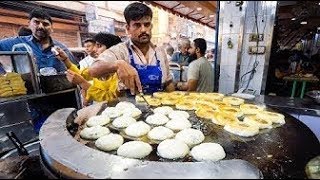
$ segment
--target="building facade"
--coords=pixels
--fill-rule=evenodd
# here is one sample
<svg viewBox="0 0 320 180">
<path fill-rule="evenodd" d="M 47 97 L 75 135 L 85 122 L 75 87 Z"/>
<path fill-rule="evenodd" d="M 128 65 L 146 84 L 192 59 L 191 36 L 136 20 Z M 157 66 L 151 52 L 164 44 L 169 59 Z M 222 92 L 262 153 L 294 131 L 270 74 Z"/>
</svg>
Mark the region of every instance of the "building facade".
<svg viewBox="0 0 320 180">
<path fill-rule="evenodd" d="M 16 36 L 20 26 L 28 26 L 28 13 L 33 9 L 37 7 L 42 7 L 53 17 L 53 38 L 63 43 L 68 47 L 81 47 L 83 40 L 101 31 L 109 32 L 117 35 L 124 39 L 128 38 L 125 27 L 126 23 L 123 14 L 124 8 L 133 1 L 62 1 L 58 3 L 51 1 L 2 1 L 0 4 L 0 28 L 0 38 Z M 191 40 L 200 37 L 205 38 L 208 43 L 208 49 L 212 47 L 214 41 L 215 33 L 214 29 L 204 26 L 173 14 L 154 6 L 149 5 L 153 11 L 153 19 L 152 42 L 158 45 L 161 45 L 169 43 L 177 50 L 177 43 L 180 38 L 188 38 Z"/>
</svg>

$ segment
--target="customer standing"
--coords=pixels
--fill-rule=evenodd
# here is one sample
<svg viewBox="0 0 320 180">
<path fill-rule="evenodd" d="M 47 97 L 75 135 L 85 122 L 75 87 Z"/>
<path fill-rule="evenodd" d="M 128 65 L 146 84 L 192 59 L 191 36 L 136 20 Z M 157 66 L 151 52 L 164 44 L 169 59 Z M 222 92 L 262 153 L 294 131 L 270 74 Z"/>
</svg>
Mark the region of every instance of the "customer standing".
<svg viewBox="0 0 320 180">
<path fill-rule="evenodd" d="M 32 52 L 36 59 L 36 63 L 39 69 L 47 67 L 52 67 L 58 72 L 64 72 L 66 69 L 65 65 L 59 60 L 55 56 L 54 52 L 50 51 L 52 47 L 57 46 L 64 50 L 67 54 L 69 58 L 72 62 L 75 62 L 74 58 L 70 51 L 68 50 L 66 46 L 59 42 L 55 40 L 50 36 L 53 31 L 52 20 L 49 14 L 42 9 L 34 9 L 29 15 L 29 27 L 32 31 L 32 35 L 27 36 L 15 37 L 8 38 L 0 40 L 0 51 L 11 51 L 13 46 L 20 43 L 24 43 L 28 45 L 32 48 Z"/>
<path fill-rule="evenodd" d="M 188 71 L 188 79 L 187 83 L 185 83 L 179 82 L 177 85 L 177 89 L 180 90 L 194 91 L 201 92 L 213 92 L 214 88 L 214 74 L 213 69 L 210 63 L 204 56 L 206 51 L 207 46 L 205 40 L 201 38 L 198 38 L 193 41 L 189 50 L 190 56 L 193 59 L 197 59 L 190 63 Z"/>
</svg>

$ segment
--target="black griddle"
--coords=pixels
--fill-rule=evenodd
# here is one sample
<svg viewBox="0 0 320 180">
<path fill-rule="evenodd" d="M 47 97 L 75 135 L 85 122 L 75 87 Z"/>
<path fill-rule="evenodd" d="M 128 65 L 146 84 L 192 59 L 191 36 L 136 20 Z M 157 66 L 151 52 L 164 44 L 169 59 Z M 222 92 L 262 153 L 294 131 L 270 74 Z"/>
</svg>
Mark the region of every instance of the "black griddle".
<svg viewBox="0 0 320 180">
<path fill-rule="evenodd" d="M 320 155 L 320 143 L 316 137 L 309 128 L 298 120 L 282 111 L 273 108 L 267 107 L 267 110 L 284 114 L 286 123 L 281 126 L 278 125 L 271 129 L 260 130 L 259 134 L 253 137 L 246 138 L 234 135 L 224 130 L 222 126 L 218 126 L 207 120 L 196 117 L 194 111 L 188 111 L 190 115 L 189 119 L 193 128 L 201 130 L 205 134 L 206 138 L 203 142 L 212 142 L 221 144 L 227 154 L 224 160 L 239 159 L 247 161 L 259 168 L 262 173 L 264 178 L 307 178 L 305 171 L 305 167 L 309 160 L 319 155 Z M 147 109 L 146 105 L 136 103 L 133 97 L 126 98 L 124 97 L 119 100 L 133 102 L 143 113 L 141 117 L 137 120 L 144 120 L 150 113 Z M 156 149 L 157 145 L 153 144 L 154 151 L 144 160 L 157 161 L 171 161 L 160 158 L 156 154 Z M 186 157 L 175 161 L 191 162 L 194 160 L 190 157 Z M 96 149 L 94 145 L 94 141 L 82 141 L 88 146 Z M 109 106 L 115 106 L 118 102 L 109 103 Z M 99 111 L 99 115 L 105 108 L 106 106 Z M 109 152 L 112 154 L 117 154 L 114 152 Z M 143 138 L 139 140 L 144 140 Z"/>
</svg>

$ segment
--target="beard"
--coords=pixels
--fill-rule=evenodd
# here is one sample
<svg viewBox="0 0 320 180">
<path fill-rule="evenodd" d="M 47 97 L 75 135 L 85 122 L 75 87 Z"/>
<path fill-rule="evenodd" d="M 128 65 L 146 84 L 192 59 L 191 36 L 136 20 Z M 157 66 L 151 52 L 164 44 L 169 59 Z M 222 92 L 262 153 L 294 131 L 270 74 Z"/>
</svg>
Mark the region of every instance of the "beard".
<svg viewBox="0 0 320 180">
<path fill-rule="evenodd" d="M 189 62 L 191 62 L 197 59 L 197 58 L 196 54 L 190 54 L 189 57 Z"/>
<path fill-rule="evenodd" d="M 47 30 L 41 29 L 36 29 L 35 34 L 36 38 L 40 40 L 44 39 L 49 37 L 49 32 Z"/>
</svg>

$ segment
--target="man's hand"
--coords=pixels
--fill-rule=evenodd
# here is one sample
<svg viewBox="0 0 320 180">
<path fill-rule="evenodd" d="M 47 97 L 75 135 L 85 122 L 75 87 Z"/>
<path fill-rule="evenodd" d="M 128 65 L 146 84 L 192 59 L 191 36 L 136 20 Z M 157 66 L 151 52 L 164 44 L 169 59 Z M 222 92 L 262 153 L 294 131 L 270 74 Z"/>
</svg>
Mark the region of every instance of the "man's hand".
<svg viewBox="0 0 320 180">
<path fill-rule="evenodd" d="M 72 64 L 72 62 L 70 61 L 68 56 L 64 50 L 57 46 L 53 47 L 56 51 L 57 52 L 59 53 L 55 55 L 57 59 L 61 61 L 65 64 L 67 68 L 71 68 L 70 67 Z"/>
<path fill-rule="evenodd" d="M 83 89 L 80 90 L 80 91 L 83 101 L 83 102 L 82 106 L 85 107 L 89 106 L 89 101 L 86 99 L 86 95 L 87 91 Z"/>
<path fill-rule="evenodd" d="M 198 82 L 198 80 L 193 79 L 189 79 L 191 80 L 188 80 L 187 85 L 187 91 L 192 92 L 192 91 L 196 91 Z"/>
<path fill-rule="evenodd" d="M 86 90 L 92 85 L 84 79 L 81 75 L 77 74 L 74 72 L 70 70 L 67 70 L 66 72 L 66 76 L 69 82 L 73 83 L 74 84 L 79 85 L 82 89 Z"/>
<path fill-rule="evenodd" d="M 175 87 L 176 87 L 175 83 L 171 81 L 165 88 L 166 93 L 167 92 L 170 92 L 175 91 Z"/>
<path fill-rule="evenodd" d="M 116 60 L 117 68 L 117 73 L 119 80 L 125 84 L 125 86 L 129 88 L 131 92 L 132 96 L 133 95 L 136 93 L 136 89 L 140 92 L 142 92 L 142 88 L 138 73 L 135 68 L 130 65 L 130 64 L 123 60 L 118 60 L 117 62 Z"/>
<path fill-rule="evenodd" d="M 182 82 L 178 82 L 176 86 L 177 88 L 177 90 L 184 91 L 188 90 L 188 86 L 187 83 Z"/>
<path fill-rule="evenodd" d="M 52 47 L 59 53 L 54 55 L 56 56 L 56 58 L 61 61 L 63 62 L 67 60 L 68 58 L 67 54 L 59 47 L 57 46 Z"/>
</svg>

